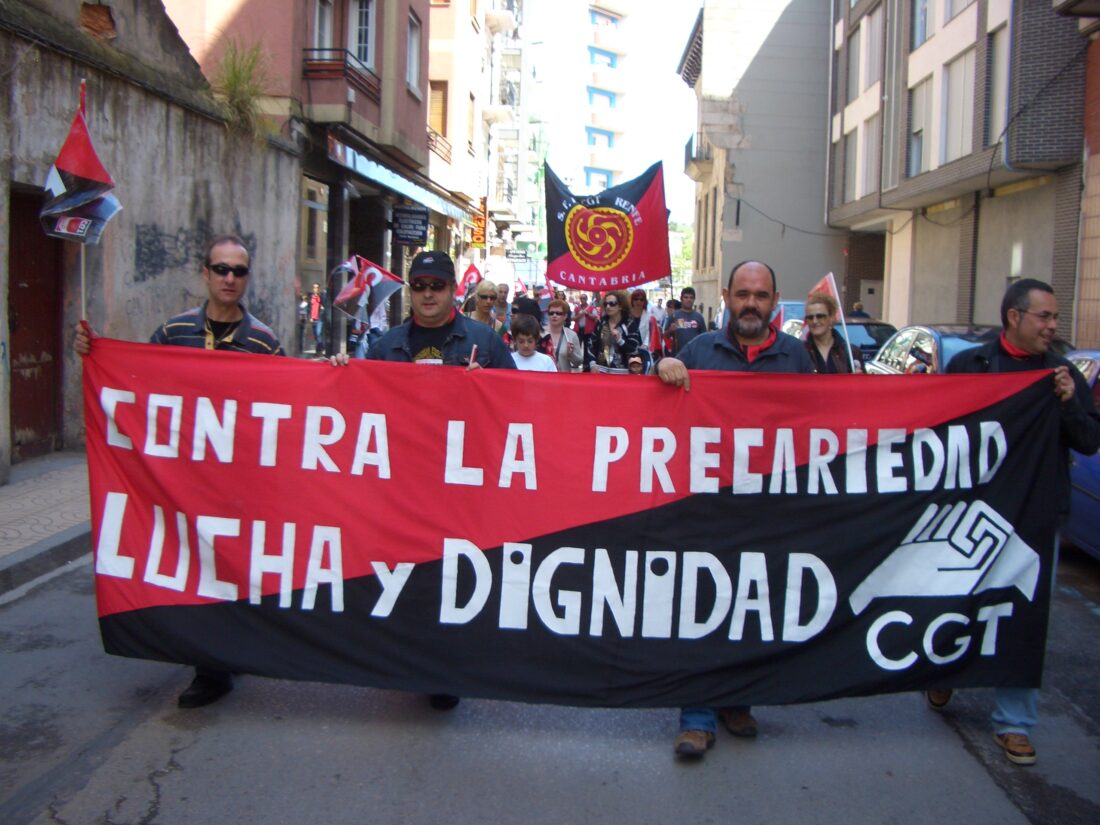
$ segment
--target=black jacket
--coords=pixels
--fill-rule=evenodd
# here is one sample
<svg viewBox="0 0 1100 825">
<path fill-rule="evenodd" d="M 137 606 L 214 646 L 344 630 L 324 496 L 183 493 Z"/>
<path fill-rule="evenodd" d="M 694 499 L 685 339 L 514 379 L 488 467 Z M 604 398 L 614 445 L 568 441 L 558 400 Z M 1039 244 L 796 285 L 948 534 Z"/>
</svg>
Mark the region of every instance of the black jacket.
<svg viewBox="0 0 1100 825">
<path fill-rule="evenodd" d="M 1060 438 L 1063 448 L 1058 457 L 1061 467 L 1062 488 L 1058 492 L 1061 516 L 1068 514 L 1070 501 L 1069 450 L 1091 455 L 1100 450 L 1100 415 L 1094 402 L 1091 389 L 1078 369 L 1066 359 L 1051 352 L 1020 359 L 1006 353 L 997 340 L 958 354 L 948 364 L 946 372 L 950 374 L 965 373 L 1002 373 L 1046 369 L 1067 366 L 1075 384 L 1074 396 L 1069 402 L 1059 403 L 1051 392 L 1051 402 L 1060 404 Z"/>
</svg>

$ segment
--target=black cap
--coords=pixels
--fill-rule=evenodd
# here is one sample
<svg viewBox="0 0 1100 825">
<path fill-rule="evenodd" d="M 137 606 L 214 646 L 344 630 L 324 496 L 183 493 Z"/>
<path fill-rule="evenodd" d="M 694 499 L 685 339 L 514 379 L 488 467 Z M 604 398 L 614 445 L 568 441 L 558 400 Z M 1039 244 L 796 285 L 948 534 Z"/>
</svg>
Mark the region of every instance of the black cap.
<svg viewBox="0 0 1100 825">
<path fill-rule="evenodd" d="M 456 279 L 453 261 L 447 253 L 439 251 L 420 252 L 414 259 L 410 267 L 408 276 L 409 280 L 418 277 L 433 277 L 454 282 Z"/>
</svg>

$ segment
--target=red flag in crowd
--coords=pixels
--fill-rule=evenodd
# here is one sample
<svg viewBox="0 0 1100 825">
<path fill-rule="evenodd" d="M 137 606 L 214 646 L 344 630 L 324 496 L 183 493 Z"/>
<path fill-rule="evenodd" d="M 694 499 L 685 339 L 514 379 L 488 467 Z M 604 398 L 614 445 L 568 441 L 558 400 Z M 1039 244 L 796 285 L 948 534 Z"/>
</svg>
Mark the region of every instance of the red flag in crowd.
<svg viewBox="0 0 1100 825">
<path fill-rule="evenodd" d="M 116 197 L 110 193 L 115 183 L 97 156 L 89 134 L 85 118 L 85 82 L 81 80 L 79 106 L 72 121 L 68 135 L 54 163 L 50 168 L 44 187 L 49 196 L 39 213 L 41 225 L 48 235 L 85 244 L 97 244 L 108 222 L 122 207 Z"/>
<path fill-rule="evenodd" d="M 402 287 L 403 283 L 399 277 L 358 255 L 354 255 L 336 269 L 352 275 L 334 299 L 334 306 L 353 318 L 360 320 L 367 320 L 380 305 Z"/>
<path fill-rule="evenodd" d="M 659 161 L 639 177 L 592 196 L 575 197 L 549 167 L 545 165 L 548 255 L 547 275 L 557 283 L 570 287 L 603 292 L 612 289 L 627 289 L 668 276 L 671 271 L 668 232 L 668 213 L 665 203 L 662 165 Z"/>
<path fill-rule="evenodd" d="M 477 285 L 482 279 L 482 275 L 475 265 L 471 263 L 467 268 L 460 283 L 456 291 L 456 297 L 461 300 L 466 296 L 467 290 Z"/>
</svg>

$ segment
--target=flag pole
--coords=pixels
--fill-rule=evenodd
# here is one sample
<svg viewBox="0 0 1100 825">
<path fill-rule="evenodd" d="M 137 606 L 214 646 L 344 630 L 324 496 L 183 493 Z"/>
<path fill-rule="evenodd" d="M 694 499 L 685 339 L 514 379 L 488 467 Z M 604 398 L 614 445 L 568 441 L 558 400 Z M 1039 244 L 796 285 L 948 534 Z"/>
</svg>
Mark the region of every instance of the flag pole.
<svg viewBox="0 0 1100 825">
<path fill-rule="evenodd" d="M 86 292 L 85 288 L 86 280 L 86 253 L 85 246 L 82 242 L 79 246 L 80 268 L 80 284 L 81 306 L 81 320 L 87 320 L 86 303 Z"/>
</svg>

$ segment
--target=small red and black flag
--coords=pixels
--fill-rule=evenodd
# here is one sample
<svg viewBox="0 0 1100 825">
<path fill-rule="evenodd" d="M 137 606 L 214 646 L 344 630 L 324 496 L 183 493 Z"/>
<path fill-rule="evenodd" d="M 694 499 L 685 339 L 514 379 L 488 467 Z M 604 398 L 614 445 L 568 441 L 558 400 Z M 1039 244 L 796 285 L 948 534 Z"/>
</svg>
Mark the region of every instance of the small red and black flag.
<svg viewBox="0 0 1100 825">
<path fill-rule="evenodd" d="M 80 101 L 68 135 L 57 158 L 50 169 L 44 186 L 49 196 L 38 215 L 43 228 L 48 235 L 87 244 L 97 244 L 107 223 L 122 207 L 116 197 L 110 193 L 115 183 L 97 156 L 85 120 L 85 83 L 82 79 L 80 87 Z"/>
<path fill-rule="evenodd" d="M 670 275 L 671 269 L 668 236 L 668 214 L 665 204 L 662 163 L 658 162 L 639 177 L 591 196 L 574 196 L 546 163 L 545 168 L 547 212 L 548 255 L 547 278 L 571 288 L 601 291 L 632 288 Z"/>
</svg>

